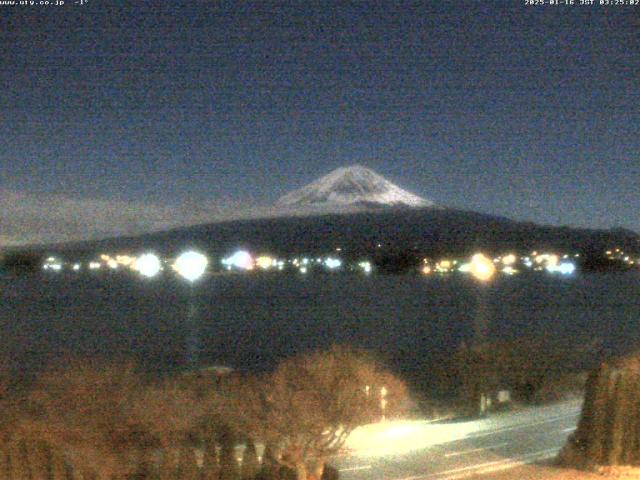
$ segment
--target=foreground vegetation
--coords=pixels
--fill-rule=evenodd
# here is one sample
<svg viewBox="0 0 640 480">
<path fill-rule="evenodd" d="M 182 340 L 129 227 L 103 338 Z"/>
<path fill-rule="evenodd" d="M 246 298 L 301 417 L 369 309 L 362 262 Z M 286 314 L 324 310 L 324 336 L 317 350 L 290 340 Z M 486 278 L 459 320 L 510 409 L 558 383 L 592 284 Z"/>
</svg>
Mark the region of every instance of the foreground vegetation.
<svg viewBox="0 0 640 480">
<path fill-rule="evenodd" d="M 142 375 L 131 365 L 98 365 L 80 362 L 44 373 L 27 388 L 5 388 L 0 406 L 2 418 L 0 429 L 0 478 L 8 480 L 40 479 L 63 480 L 177 479 L 236 480 L 330 478 L 330 471 L 324 472 L 327 459 L 341 449 L 349 433 L 357 426 L 381 419 L 381 396 L 375 393 L 384 388 L 385 414 L 392 417 L 407 407 L 408 398 L 405 384 L 365 353 L 335 346 L 329 351 L 296 356 L 281 363 L 272 373 L 258 377 L 234 375 L 220 377 L 208 372 L 152 380 Z M 256 445 L 263 451 L 260 459 Z"/>
<path fill-rule="evenodd" d="M 30 382 L 17 385 L 0 379 L 0 478 L 8 480 L 38 479 L 55 480 L 130 480 L 137 479 L 260 480 L 337 478 L 337 472 L 325 466 L 330 457 L 341 451 L 350 432 L 360 425 L 405 414 L 417 404 L 421 415 L 436 417 L 446 415 L 477 414 L 478 397 L 507 387 L 516 403 L 534 403 L 557 400 L 569 394 L 580 394 L 580 379 L 567 367 L 594 353 L 592 346 L 577 351 L 531 339 L 462 347 L 440 370 L 431 371 L 433 393 L 439 385 L 451 389 L 445 400 L 434 401 L 435 395 L 423 393 L 410 399 L 405 383 L 366 352 L 343 347 L 296 356 L 280 363 L 271 373 L 255 376 L 206 370 L 160 378 L 144 375 L 131 364 L 105 364 L 86 360 L 67 363 L 63 368 L 46 369 Z"/>
<path fill-rule="evenodd" d="M 593 469 L 599 466 L 612 466 L 627 465 L 640 466 L 640 355 L 636 354 L 610 362 L 604 362 L 590 374 L 586 387 L 584 405 L 578 427 L 563 450 L 560 458 L 563 464 L 576 467 Z"/>
</svg>

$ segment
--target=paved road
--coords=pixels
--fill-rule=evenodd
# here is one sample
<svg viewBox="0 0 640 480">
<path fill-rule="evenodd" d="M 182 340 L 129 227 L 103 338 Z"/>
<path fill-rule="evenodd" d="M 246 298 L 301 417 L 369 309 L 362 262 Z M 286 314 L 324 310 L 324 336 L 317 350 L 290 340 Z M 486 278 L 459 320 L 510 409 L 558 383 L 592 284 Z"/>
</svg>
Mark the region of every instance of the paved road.
<svg viewBox="0 0 640 480">
<path fill-rule="evenodd" d="M 348 443 L 352 453 L 337 458 L 334 462 L 341 471 L 341 478 L 345 480 L 450 480 L 491 473 L 550 458 L 556 455 L 565 442 L 569 434 L 574 430 L 580 413 L 581 401 L 571 401 L 514 412 L 509 412 L 472 422 L 439 423 L 419 422 L 392 422 L 364 427 L 353 434 Z"/>
</svg>

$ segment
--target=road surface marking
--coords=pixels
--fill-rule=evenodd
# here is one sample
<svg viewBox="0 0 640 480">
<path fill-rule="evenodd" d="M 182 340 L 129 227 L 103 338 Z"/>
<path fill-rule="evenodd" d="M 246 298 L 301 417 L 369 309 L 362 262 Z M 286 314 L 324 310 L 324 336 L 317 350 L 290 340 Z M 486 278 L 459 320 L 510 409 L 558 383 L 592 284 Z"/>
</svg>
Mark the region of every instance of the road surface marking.
<svg viewBox="0 0 640 480">
<path fill-rule="evenodd" d="M 433 419 L 429 419 L 425 420 L 417 421 L 414 423 L 421 424 L 429 424 L 441 422 L 451 420 L 456 418 L 452 415 L 446 415 L 448 416 L 437 417 Z"/>
<path fill-rule="evenodd" d="M 565 433 L 571 432 L 576 430 L 577 427 L 571 427 L 569 428 L 563 429 L 562 432 Z"/>
<path fill-rule="evenodd" d="M 510 444 L 507 442 L 497 444 L 484 447 L 471 449 L 462 451 L 447 453 L 443 456 L 448 457 L 453 457 L 476 452 L 489 450 L 500 447 Z"/>
<path fill-rule="evenodd" d="M 555 456 L 559 450 L 555 449 L 548 449 L 523 456 L 518 459 L 510 459 L 504 463 L 493 466 L 491 466 L 477 470 L 451 476 L 444 477 L 440 480 L 457 480 L 473 476 L 489 474 L 490 473 L 512 469 L 541 460 Z"/>
<path fill-rule="evenodd" d="M 543 424 L 556 422 L 567 418 L 579 416 L 580 412 L 576 412 L 575 414 L 565 415 L 551 418 L 535 422 L 523 424 L 516 424 L 511 426 L 499 428 L 492 430 L 485 431 L 481 431 L 478 433 L 468 435 L 465 439 L 476 438 L 484 436 L 492 435 L 508 431 L 518 430 L 525 429 Z"/>
<path fill-rule="evenodd" d="M 368 470 L 372 468 L 372 466 L 370 465 L 367 465 L 363 466 L 358 466 L 354 467 L 346 468 L 339 469 L 340 472 L 356 471 L 363 470 Z"/>
<path fill-rule="evenodd" d="M 456 480 L 479 474 L 485 474 L 497 471 L 506 470 L 551 457 L 557 454 L 559 448 L 553 448 L 527 454 L 516 457 L 493 461 L 449 470 L 425 475 L 398 478 L 393 480 L 425 480 L 435 478 L 442 480 Z"/>
</svg>

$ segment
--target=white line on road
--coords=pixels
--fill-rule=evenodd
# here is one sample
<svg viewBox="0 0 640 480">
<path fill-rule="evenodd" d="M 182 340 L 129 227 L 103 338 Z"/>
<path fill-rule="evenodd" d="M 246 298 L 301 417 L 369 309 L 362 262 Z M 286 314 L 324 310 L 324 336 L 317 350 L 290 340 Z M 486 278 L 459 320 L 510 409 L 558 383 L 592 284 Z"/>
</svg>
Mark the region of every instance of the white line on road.
<svg viewBox="0 0 640 480">
<path fill-rule="evenodd" d="M 556 422 L 565 419 L 579 416 L 581 412 L 576 412 L 576 413 L 568 415 L 559 416 L 535 422 L 528 423 L 524 424 L 517 424 L 512 426 L 504 427 L 468 435 L 465 439 L 475 438 L 492 435 L 509 431 L 525 429 L 535 426 Z"/>
<path fill-rule="evenodd" d="M 439 472 L 426 475 L 398 478 L 393 480 L 424 480 L 436 478 L 443 480 L 455 480 L 479 474 L 485 474 L 497 471 L 506 470 L 551 457 L 557 454 L 559 448 L 553 448 L 531 453 L 517 457 L 500 460 Z"/>
<path fill-rule="evenodd" d="M 511 469 L 555 456 L 559 450 L 556 449 L 549 449 L 520 457 L 520 460 L 514 459 L 503 464 L 492 466 L 475 471 L 447 477 L 440 480 L 456 480 L 473 476 L 486 474 Z"/>
<path fill-rule="evenodd" d="M 497 444 L 488 446 L 480 448 L 476 448 L 462 451 L 447 453 L 443 456 L 447 457 L 453 457 L 467 454 L 481 451 L 492 450 L 490 449 L 501 447 L 510 444 L 507 442 Z"/>
<path fill-rule="evenodd" d="M 565 433 L 571 432 L 576 430 L 577 427 L 571 427 L 569 428 L 563 429 L 562 432 Z"/>
<path fill-rule="evenodd" d="M 364 466 L 360 466 L 345 468 L 339 469 L 340 472 L 357 471 L 364 470 L 368 470 L 372 468 L 372 466 L 370 465 L 366 465 Z"/>
</svg>

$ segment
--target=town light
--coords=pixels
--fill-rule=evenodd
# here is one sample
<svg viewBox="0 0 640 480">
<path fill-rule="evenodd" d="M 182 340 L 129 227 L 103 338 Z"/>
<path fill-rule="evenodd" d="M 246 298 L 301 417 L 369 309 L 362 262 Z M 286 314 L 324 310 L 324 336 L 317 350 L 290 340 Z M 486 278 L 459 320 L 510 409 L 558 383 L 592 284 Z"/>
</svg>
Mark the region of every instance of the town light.
<svg viewBox="0 0 640 480">
<path fill-rule="evenodd" d="M 470 268 L 470 272 L 477 280 L 482 281 L 487 281 L 491 279 L 494 275 L 496 271 L 495 267 L 492 261 L 484 255 L 480 253 L 473 255 L 471 261 Z"/>
<path fill-rule="evenodd" d="M 139 272 L 142 276 L 149 278 L 153 277 L 157 275 L 161 269 L 161 263 L 159 258 L 155 255 L 150 253 L 142 255 L 136 259 L 132 267 Z"/>
<path fill-rule="evenodd" d="M 502 269 L 502 272 L 508 275 L 512 275 L 518 272 L 519 271 L 510 266 L 507 266 Z"/>
<path fill-rule="evenodd" d="M 342 260 L 335 258 L 329 257 L 325 259 L 325 265 L 330 269 L 335 269 L 339 268 L 342 264 Z"/>
<path fill-rule="evenodd" d="M 467 273 L 471 272 L 471 263 L 462 263 L 458 269 L 459 272 L 463 273 Z"/>
<path fill-rule="evenodd" d="M 48 257 L 43 265 L 43 269 L 46 270 L 61 271 L 63 266 L 62 261 L 59 260 L 54 257 L 50 256 L 52 257 Z"/>
<path fill-rule="evenodd" d="M 272 257 L 268 256 L 261 256 L 257 258 L 256 257 L 255 263 L 258 267 L 265 270 L 270 268 L 275 265 L 275 261 Z"/>
<path fill-rule="evenodd" d="M 231 256 L 223 260 L 224 264 L 243 270 L 249 270 L 253 269 L 254 263 L 253 259 L 250 253 L 244 250 L 240 250 L 236 252 Z"/>
<path fill-rule="evenodd" d="M 177 273 L 187 280 L 193 282 L 202 276 L 206 270 L 208 263 L 207 257 L 200 253 L 193 251 L 187 251 L 179 256 L 176 260 L 173 266 Z"/>
<path fill-rule="evenodd" d="M 508 254 L 502 258 L 502 263 L 507 266 L 509 266 L 513 265 L 516 261 L 516 256 L 513 254 Z"/>
<path fill-rule="evenodd" d="M 371 273 L 372 269 L 371 263 L 368 261 L 363 261 L 358 264 L 361 269 L 366 273 Z"/>
<path fill-rule="evenodd" d="M 558 265 L 548 265 L 546 268 L 548 272 L 553 273 L 559 273 L 563 275 L 572 275 L 575 271 L 576 267 L 574 263 L 568 262 L 563 262 Z"/>
<path fill-rule="evenodd" d="M 387 401 L 386 397 L 388 392 L 385 386 L 382 386 L 380 390 L 380 403 L 381 413 L 382 415 L 381 420 L 384 422 L 386 418 L 385 414 L 386 412 Z"/>
<path fill-rule="evenodd" d="M 574 273 L 576 268 L 574 263 L 567 262 L 562 262 L 558 267 L 559 270 L 561 274 L 570 275 Z"/>
<path fill-rule="evenodd" d="M 438 263 L 439 270 L 449 270 L 452 266 L 452 262 L 449 260 L 443 260 Z"/>
</svg>

